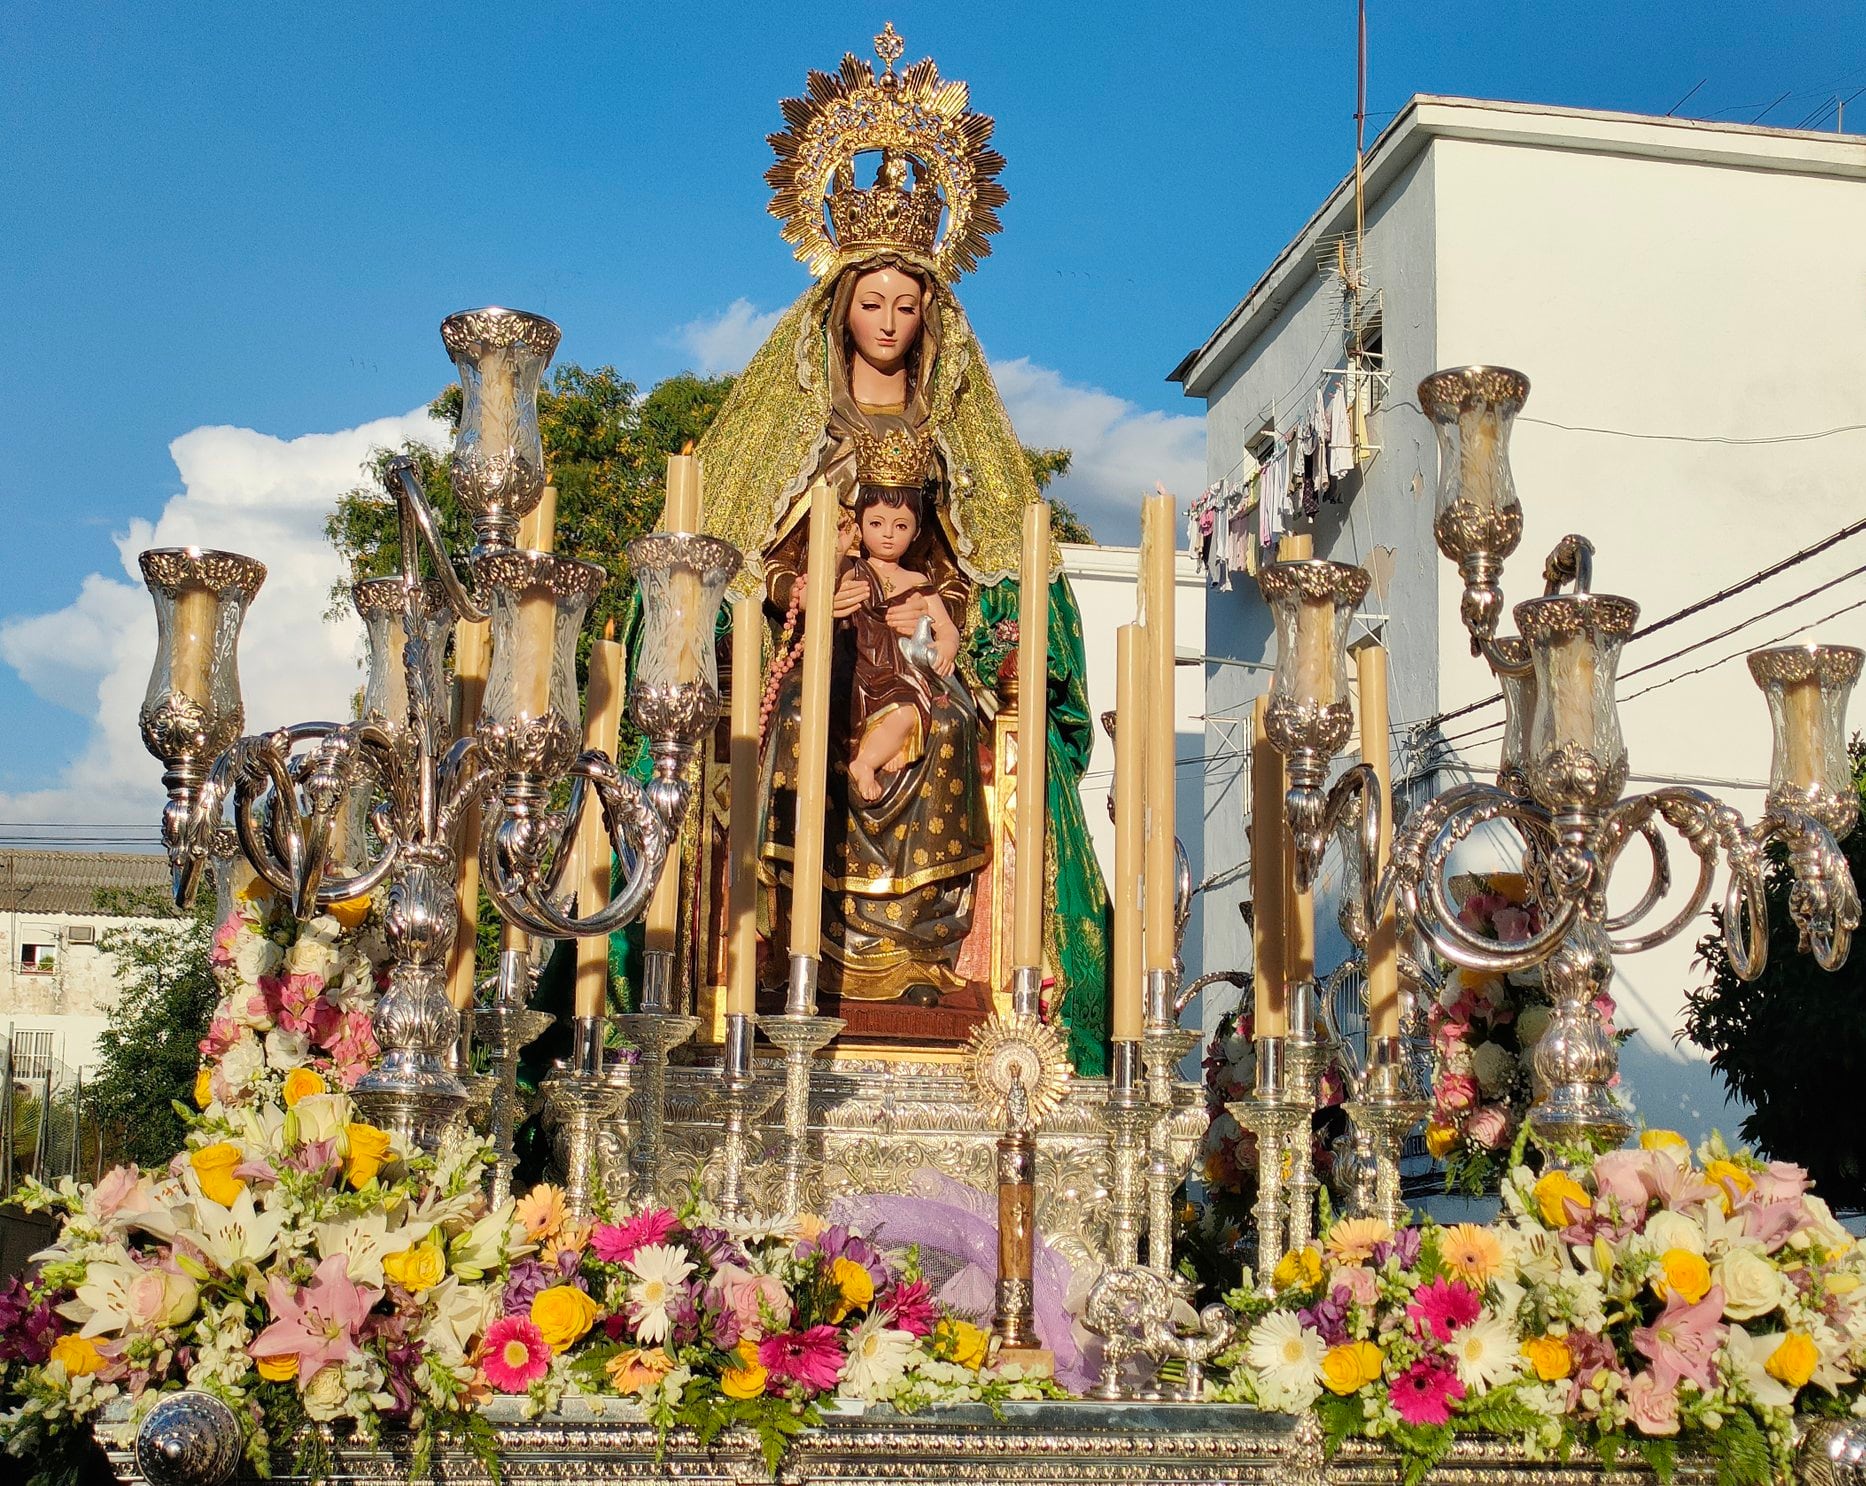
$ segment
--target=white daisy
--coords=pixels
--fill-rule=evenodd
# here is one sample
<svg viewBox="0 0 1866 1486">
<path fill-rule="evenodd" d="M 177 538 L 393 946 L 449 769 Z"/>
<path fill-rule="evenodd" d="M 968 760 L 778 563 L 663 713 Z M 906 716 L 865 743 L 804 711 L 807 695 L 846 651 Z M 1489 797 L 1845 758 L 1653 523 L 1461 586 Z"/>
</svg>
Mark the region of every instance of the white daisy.
<svg viewBox="0 0 1866 1486">
<path fill-rule="evenodd" d="M 636 1313 L 636 1334 L 639 1342 L 651 1344 L 665 1340 L 669 1329 L 668 1307 L 681 1285 L 696 1269 L 683 1245 L 654 1244 L 645 1246 L 626 1262 L 626 1267 L 637 1279 L 629 1288 L 628 1298 Z"/>
<path fill-rule="evenodd" d="M 1448 1345 L 1459 1377 L 1468 1389 L 1481 1391 L 1498 1385 L 1519 1371 L 1523 1360 L 1514 1330 L 1494 1312 L 1485 1310 L 1472 1325 L 1457 1333 Z"/>
<path fill-rule="evenodd" d="M 905 1331 L 887 1327 L 871 1316 L 851 1335 L 839 1393 L 846 1397 L 877 1400 L 904 1375 L 915 1344 L 913 1336 Z"/>
<path fill-rule="evenodd" d="M 1295 1314 L 1285 1311 L 1268 1314 L 1251 1331 L 1247 1349 L 1248 1361 L 1258 1377 L 1261 1402 L 1267 1407 L 1292 1412 L 1302 1412 L 1320 1395 L 1322 1383 L 1321 1364 L 1327 1348 L 1318 1332 L 1303 1326 Z"/>
</svg>

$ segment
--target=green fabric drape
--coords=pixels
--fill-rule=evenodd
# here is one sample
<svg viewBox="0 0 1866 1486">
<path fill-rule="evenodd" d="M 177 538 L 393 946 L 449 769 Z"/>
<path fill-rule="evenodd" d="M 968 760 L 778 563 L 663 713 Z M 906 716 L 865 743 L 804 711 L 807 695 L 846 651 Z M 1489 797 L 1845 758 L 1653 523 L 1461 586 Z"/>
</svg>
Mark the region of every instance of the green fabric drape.
<svg viewBox="0 0 1866 1486">
<path fill-rule="evenodd" d="M 1108 956 L 1111 910 L 1078 789 L 1093 749 L 1093 719 L 1090 713 L 1080 612 L 1067 577 L 1060 574 L 1050 585 L 1048 633 L 1046 814 L 1046 860 L 1049 894 L 1045 917 L 1045 937 L 1052 969 L 1058 981 L 1068 1054 L 1077 1073 L 1087 1076 L 1106 1075 L 1111 1004 Z M 978 592 L 979 619 L 987 626 L 1018 617 L 1019 583 L 1007 580 Z"/>
</svg>

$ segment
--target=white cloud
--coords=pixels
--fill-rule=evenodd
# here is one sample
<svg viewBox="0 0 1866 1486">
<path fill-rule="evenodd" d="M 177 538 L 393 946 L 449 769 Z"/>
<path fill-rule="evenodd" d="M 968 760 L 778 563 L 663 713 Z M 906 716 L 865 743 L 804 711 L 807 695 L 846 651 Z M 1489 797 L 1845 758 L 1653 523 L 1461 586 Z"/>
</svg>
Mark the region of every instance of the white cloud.
<svg viewBox="0 0 1866 1486">
<path fill-rule="evenodd" d="M 704 374 L 740 371 L 767 337 L 781 316 L 781 309 L 762 313 L 748 299 L 738 298 L 723 312 L 715 316 L 698 318 L 681 326 L 674 336 L 675 343 L 697 358 L 697 370 Z"/>
<path fill-rule="evenodd" d="M 1020 357 L 993 363 L 993 373 L 1021 441 L 1028 446 L 1068 448 L 1072 454 L 1071 472 L 1053 485 L 1050 492 L 1074 506 L 1104 543 L 1137 543 L 1140 501 L 1159 481 L 1185 501 L 1205 485 L 1205 433 L 1203 417 L 1150 411 L 1112 393 L 1068 382 L 1060 373 Z"/>
<path fill-rule="evenodd" d="M 169 445 L 183 485 L 153 521 L 139 517 L 116 539 L 122 573 L 88 575 L 71 603 L 58 611 L 10 618 L 0 625 L 0 656 L 39 697 L 91 719 L 90 734 L 78 758 L 43 761 L 44 787 L 0 797 L 0 818 L 15 821 L 149 822 L 152 836 L 160 808 L 159 765 L 142 749 L 136 719 L 154 655 L 155 618 L 135 562 L 144 547 L 196 544 L 248 553 L 266 563 L 269 573 L 246 621 L 239 653 L 248 729 L 302 719 L 348 716 L 348 699 L 360 681 L 360 625 L 323 619 L 331 586 L 342 576 L 341 564 L 323 534 L 323 524 L 337 494 L 358 484 L 371 450 L 417 438 L 441 444 L 446 430 L 420 409 L 343 431 L 284 440 L 247 429 L 219 426 L 196 428 Z"/>
</svg>

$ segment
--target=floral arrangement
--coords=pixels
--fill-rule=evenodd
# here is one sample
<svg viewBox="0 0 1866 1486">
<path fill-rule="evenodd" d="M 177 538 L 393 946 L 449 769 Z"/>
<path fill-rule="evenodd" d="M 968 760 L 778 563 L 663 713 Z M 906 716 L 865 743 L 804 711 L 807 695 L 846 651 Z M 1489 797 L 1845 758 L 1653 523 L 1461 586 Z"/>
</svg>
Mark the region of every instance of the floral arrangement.
<svg viewBox="0 0 1866 1486">
<path fill-rule="evenodd" d="M 1013 1367 L 987 1370 L 988 1333 L 938 1305 L 912 1251 L 886 1254 L 850 1230 L 806 1218 L 789 1228 L 725 1225 L 660 1207 L 579 1226 L 566 1218 L 561 1191 L 545 1184 L 518 1201 L 517 1214 L 534 1255 L 513 1266 L 485 1343 L 484 1378 L 498 1392 L 523 1395 L 532 1412 L 557 1407 L 567 1392 L 630 1400 L 665 1434 L 674 1427 L 690 1427 L 706 1442 L 733 1425 L 755 1430 L 773 1471 L 790 1436 L 822 1418 L 822 1408 L 836 1400 L 886 1402 L 906 1411 L 940 1400 L 1043 1396 L 1056 1390 Z"/>
<path fill-rule="evenodd" d="M 1551 1008 L 1537 968 L 1505 976 L 1451 968 L 1440 994 L 1429 1006 L 1427 1021 L 1433 1056 L 1433 1107 L 1425 1130 L 1429 1153 L 1446 1164 L 1446 1190 L 1479 1193 L 1496 1190 L 1533 1098 L 1531 1055 L 1550 1022 Z M 1541 918 L 1521 875 L 1494 874 L 1458 880 L 1452 887 L 1464 890 L 1457 918 L 1466 929 L 1504 943 L 1522 942 L 1541 930 Z M 1614 1036 L 1614 1001 L 1604 992 L 1596 1005 L 1610 1034 Z"/>
<path fill-rule="evenodd" d="M 1016 620 L 1007 618 L 988 625 L 980 625 L 968 636 L 967 649 L 973 672 L 982 687 L 993 691 L 999 686 L 1007 658 L 1014 668 L 1019 639 L 1019 628 Z"/>
<path fill-rule="evenodd" d="M 1680 1442 L 1705 1448 L 1717 1459 L 1722 1486 L 1756 1486 L 1788 1475 L 1796 1413 L 1866 1413 L 1859 1376 L 1866 1363 L 1866 1257 L 1794 1166 L 1728 1150 L 1715 1136 L 1695 1153 L 1675 1132 L 1645 1131 L 1639 1149 L 1604 1153 L 1579 1170 L 1513 1168 L 1502 1181 L 1503 1214 L 1495 1225 L 1427 1226 L 1394 1232 L 1376 1219 L 1336 1221 L 1319 1243 L 1285 1255 L 1268 1296 L 1240 1290 L 1230 1299 L 1249 1327 L 1226 1356 L 1232 1369 L 1218 1396 L 1284 1412 L 1316 1411 L 1331 1445 L 1350 1435 L 1388 1440 L 1404 1454 L 1408 1486 L 1420 1481 L 1461 1430 L 1512 1437 L 1535 1458 L 1562 1459 L 1589 1450 L 1607 1464 L 1634 1454 L 1668 1478 Z"/>
</svg>

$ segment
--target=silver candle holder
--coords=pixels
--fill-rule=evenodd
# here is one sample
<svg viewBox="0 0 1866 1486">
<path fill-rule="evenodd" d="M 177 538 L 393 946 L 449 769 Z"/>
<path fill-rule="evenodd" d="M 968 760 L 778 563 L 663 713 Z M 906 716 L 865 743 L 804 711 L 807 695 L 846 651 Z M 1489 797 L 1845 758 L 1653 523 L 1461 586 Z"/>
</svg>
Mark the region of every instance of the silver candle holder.
<svg viewBox="0 0 1866 1486">
<path fill-rule="evenodd" d="M 1157 970 L 1147 971 L 1141 1045 L 1147 1080 L 1147 1096 L 1152 1115 L 1148 1136 L 1148 1160 L 1146 1178 L 1148 1209 L 1148 1266 L 1164 1277 L 1173 1274 L 1174 1213 L 1171 1199 L 1179 1181 L 1179 1169 L 1172 1150 L 1172 1127 L 1177 1108 L 1174 1077 L 1179 1063 L 1199 1040 L 1198 1031 L 1180 1027 L 1173 971 Z"/>
<path fill-rule="evenodd" d="M 805 1003 L 808 1010 L 792 1010 L 788 1004 L 784 1014 L 764 1017 L 758 1023 L 766 1038 L 784 1053 L 784 1088 L 782 1098 L 783 1139 L 779 1211 L 787 1216 L 810 1210 L 820 1195 L 820 1162 L 812 1153 L 809 1128 L 811 1084 L 818 1054 L 833 1041 L 847 1023 L 842 1019 L 814 1014 L 814 1003 Z"/>
<path fill-rule="evenodd" d="M 1425 1116 L 1431 1108 L 1430 1098 L 1415 1082 L 1413 1065 L 1402 1037 L 1380 1037 L 1371 1041 L 1368 1061 L 1347 1109 L 1357 1129 L 1365 1131 L 1371 1191 L 1357 1193 L 1357 1215 L 1377 1217 L 1396 1231 L 1408 1221 L 1410 1213 L 1401 1193 L 1400 1155 L 1404 1138 Z"/>
<path fill-rule="evenodd" d="M 1302 1139 L 1308 1137 L 1309 1111 L 1299 1099 L 1291 1097 L 1285 1037 L 1259 1037 L 1255 1043 L 1256 1068 L 1252 1097 L 1225 1106 L 1241 1126 L 1256 1135 L 1258 1190 L 1252 1213 L 1256 1232 L 1256 1287 L 1262 1295 L 1273 1293 L 1275 1272 L 1287 1249 L 1285 1226 L 1288 1208 L 1285 1186 L 1285 1155 L 1292 1137 L 1300 1130 Z"/>
<path fill-rule="evenodd" d="M 756 1077 L 752 1053 L 757 1019 L 752 1014 L 730 1013 L 725 1017 L 725 1038 L 722 1050 L 721 1079 L 712 1099 L 713 1114 L 724 1126 L 720 1150 L 720 1176 L 717 1204 L 721 1217 L 729 1222 L 741 1222 L 750 1215 L 752 1199 L 747 1189 L 747 1159 L 756 1147 L 753 1128 L 779 1097 L 779 1087 Z"/>
<path fill-rule="evenodd" d="M 1145 1207 L 1143 1195 L 1148 1133 L 1156 1116 L 1143 1088 L 1143 1043 L 1137 1039 L 1112 1042 L 1109 1093 L 1102 1115 L 1110 1136 L 1110 1196 L 1109 1243 L 1110 1263 L 1115 1268 L 1138 1265 L 1140 1236 Z"/>
<path fill-rule="evenodd" d="M 565 1171 L 564 1202 L 567 1213 L 578 1222 L 591 1216 L 597 1189 L 599 1145 L 603 1126 L 626 1101 L 626 1086 L 619 1088 L 608 1076 L 603 1057 L 605 1019 L 600 1016 L 578 1016 L 572 1019 L 573 1044 L 570 1059 L 559 1062 L 542 1084 L 547 1108 L 559 1130 L 559 1144 Z"/>
</svg>

